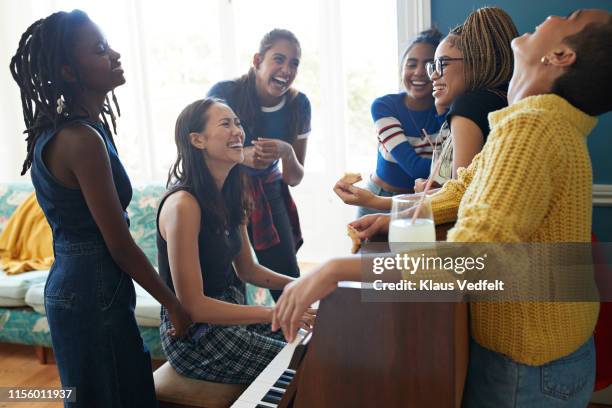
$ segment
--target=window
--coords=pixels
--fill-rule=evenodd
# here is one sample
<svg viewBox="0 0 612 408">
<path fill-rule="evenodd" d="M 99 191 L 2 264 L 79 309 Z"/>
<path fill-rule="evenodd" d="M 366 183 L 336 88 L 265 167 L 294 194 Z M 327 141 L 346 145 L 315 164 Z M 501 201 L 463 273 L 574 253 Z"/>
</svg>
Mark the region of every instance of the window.
<svg viewBox="0 0 612 408">
<path fill-rule="evenodd" d="M 299 255 L 302 260 L 315 261 L 348 252 L 350 240 L 345 238 L 346 224 L 355 217 L 356 209 L 343 204 L 330 190 L 344 171 L 361 171 L 365 178 L 374 168 L 376 159 L 376 135 L 370 115 L 370 105 L 375 98 L 398 90 L 397 0 L 312 0 L 177 0 L 170 2 L 134 0 L 100 2 L 91 0 L 33 1 L 31 9 L 4 5 L 12 13 L 22 13 L 29 23 L 58 9 L 83 9 L 103 29 L 112 47 L 121 53 L 128 83 L 116 91 L 123 116 L 119 120 L 117 142 L 121 157 L 133 182 L 165 182 L 167 172 L 175 157 L 174 124 L 181 109 L 189 103 L 204 96 L 216 81 L 237 77 L 249 69 L 262 36 L 272 28 L 287 28 L 295 33 L 302 45 L 302 58 L 295 86 L 309 97 L 312 105 L 312 131 L 308 144 L 305 176 L 301 185 L 292 190 L 301 216 L 305 244 Z M 15 27 L 14 37 L 7 40 L 12 52 L 25 26 Z M 23 122 L 9 118 L 15 134 L 21 133 Z M 13 166 L 20 169 L 20 161 Z"/>
</svg>

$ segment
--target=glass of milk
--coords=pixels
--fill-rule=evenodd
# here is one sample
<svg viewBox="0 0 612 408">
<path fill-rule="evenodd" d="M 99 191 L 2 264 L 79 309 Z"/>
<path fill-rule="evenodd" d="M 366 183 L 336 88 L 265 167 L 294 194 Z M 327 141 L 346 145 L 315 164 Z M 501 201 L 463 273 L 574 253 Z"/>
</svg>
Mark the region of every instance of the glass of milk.
<svg viewBox="0 0 612 408">
<path fill-rule="evenodd" d="M 431 205 L 431 198 L 427 195 L 423 200 L 423 193 L 417 193 L 413 194 L 397 195 L 392 197 L 392 205 L 388 239 L 392 252 L 400 252 L 402 246 L 406 247 L 405 243 L 429 243 L 436 242 L 435 227 Z M 413 217 L 416 212 L 417 214 L 416 218 Z"/>
</svg>

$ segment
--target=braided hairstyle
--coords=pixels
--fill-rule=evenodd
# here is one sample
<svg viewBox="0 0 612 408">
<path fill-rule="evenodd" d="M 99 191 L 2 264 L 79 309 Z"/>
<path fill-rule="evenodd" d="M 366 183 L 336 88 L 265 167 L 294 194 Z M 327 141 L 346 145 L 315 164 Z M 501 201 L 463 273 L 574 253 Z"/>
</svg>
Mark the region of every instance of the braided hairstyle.
<svg viewBox="0 0 612 408">
<path fill-rule="evenodd" d="M 40 134 L 49 127 L 56 129 L 71 118 L 69 110 L 75 108 L 75 92 L 84 88 L 75 62 L 74 51 L 77 39 L 76 31 L 84 24 L 91 21 L 85 12 L 77 10 L 70 12 L 57 12 L 32 24 L 22 35 L 17 50 L 10 63 L 10 71 L 20 90 L 23 113 L 26 129 L 27 155 L 23 165 L 21 175 L 25 174 L 32 164 L 34 147 Z M 111 139 L 111 143 L 114 144 L 107 117 L 109 116 L 116 135 L 116 119 L 108 95 L 102 108 L 102 117 L 104 126 Z M 69 66 L 76 75 L 77 88 L 68 86 L 61 74 L 63 66 Z M 112 91 L 112 99 L 119 116 L 120 112 L 116 97 Z"/>
<path fill-rule="evenodd" d="M 513 54 L 511 48 L 511 40 L 518 36 L 518 31 L 511 18 L 505 11 L 498 7 L 483 7 L 476 10 L 469 15 L 463 24 L 451 30 L 449 34 L 448 41 L 462 51 L 465 65 L 465 77 L 467 88 L 472 90 L 477 89 L 494 89 L 506 86 L 511 78 L 513 71 Z"/>
</svg>

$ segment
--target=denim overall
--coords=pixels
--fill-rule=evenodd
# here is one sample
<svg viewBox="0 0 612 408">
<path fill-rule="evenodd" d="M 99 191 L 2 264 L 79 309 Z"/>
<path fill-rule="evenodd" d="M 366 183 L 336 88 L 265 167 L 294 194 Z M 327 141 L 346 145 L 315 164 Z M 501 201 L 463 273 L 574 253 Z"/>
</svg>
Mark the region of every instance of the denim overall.
<svg viewBox="0 0 612 408">
<path fill-rule="evenodd" d="M 55 261 L 50 271 L 45 288 L 45 307 L 62 387 L 76 387 L 76 402 L 65 402 L 65 407 L 156 407 L 150 355 L 141 338 L 134 315 L 135 293 L 132 279 L 115 264 L 80 190 L 65 187 L 49 172 L 42 159 L 43 149 L 59 130 L 49 129 L 41 134 L 35 146 L 31 174 L 38 201 L 53 231 Z M 78 121 L 96 130 L 105 142 L 110 160 L 114 182 L 124 213 L 125 220 L 129 223 L 126 209 L 132 197 L 131 184 L 114 147 L 101 124 L 78 119 Z"/>
</svg>

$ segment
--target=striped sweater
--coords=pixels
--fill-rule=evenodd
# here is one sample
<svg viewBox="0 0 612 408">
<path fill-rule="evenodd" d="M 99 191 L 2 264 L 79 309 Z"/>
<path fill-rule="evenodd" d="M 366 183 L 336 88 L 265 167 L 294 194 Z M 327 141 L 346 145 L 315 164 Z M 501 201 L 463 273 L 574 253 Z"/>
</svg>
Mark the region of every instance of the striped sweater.
<svg viewBox="0 0 612 408">
<path fill-rule="evenodd" d="M 402 188 L 413 188 L 415 179 L 428 177 L 431 163 L 431 145 L 423 138 L 421 129 L 425 129 L 428 134 L 435 138 L 440 127 L 440 123 L 436 115 L 435 106 L 423 111 L 409 110 L 404 103 L 406 92 L 396 94 L 390 94 L 378 98 L 372 103 L 371 112 L 375 125 L 378 138 L 378 149 L 376 173 L 382 180 L 391 185 Z"/>
</svg>

